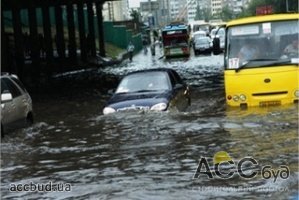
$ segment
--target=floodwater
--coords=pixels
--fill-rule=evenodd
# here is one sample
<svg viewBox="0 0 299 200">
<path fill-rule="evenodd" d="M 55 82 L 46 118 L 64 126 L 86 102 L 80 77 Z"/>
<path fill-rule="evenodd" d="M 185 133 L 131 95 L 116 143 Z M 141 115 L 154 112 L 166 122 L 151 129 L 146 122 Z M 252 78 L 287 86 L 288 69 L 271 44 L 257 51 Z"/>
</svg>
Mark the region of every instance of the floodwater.
<svg viewBox="0 0 299 200">
<path fill-rule="evenodd" d="M 141 53 L 133 58 L 133 63 L 125 62 L 120 66 L 115 66 L 99 71 L 99 74 L 105 73 L 110 75 L 105 85 L 89 80 L 90 86 L 82 84 L 82 80 L 66 84 L 43 93 L 33 94 L 35 117 L 35 124 L 31 127 L 10 133 L 1 141 L 1 199 L 8 199 L 205 199 L 298 199 L 298 107 L 294 105 L 280 107 L 258 108 L 244 110 L 227 108 L 225 104 L 223 78 L 223 56 L 192 56 L 188 59 L 169 60 L 159 59 L 159 54 L 155 58 Z M 121 113 L 103 116 L 102 111 L 105 102 L 109 97 L 107 90 L 116 87 L 115 81 L 128 72 L 144 68 L 168 67 L 174 68 L 192 88 L 192 106 L 185 112 L 166 112 L 162 113 L 144 112 Z M 213 156 L 220 151 L 226 151 L 236 165 L 244 159 L 250 157 L 257 161 L 256 165 L 249 163 L 242 168 L 245 174 L 257 173 L 255 177 L 244 179 L 235 170 L 231 178 L 224 179 L 216 176 L 213 170 Z M 210 178 L 205 174 L 194 177 L 202 158 L 206 158 L 214 176 Z M 37 191 L 36 186 L 45 186 L 50 183 L 60 185 L 60 190 L 56 188 L 46 192 Z M 27 187 L 30 191 L 24 191 L 24 184 L 32 184 Z M 82 71 L 78 77 L 87 76 Z M 208 171 L 204 166 L 201 171 Z M 76 77 L 76 72 L 70 76 Z"/>
</svg>

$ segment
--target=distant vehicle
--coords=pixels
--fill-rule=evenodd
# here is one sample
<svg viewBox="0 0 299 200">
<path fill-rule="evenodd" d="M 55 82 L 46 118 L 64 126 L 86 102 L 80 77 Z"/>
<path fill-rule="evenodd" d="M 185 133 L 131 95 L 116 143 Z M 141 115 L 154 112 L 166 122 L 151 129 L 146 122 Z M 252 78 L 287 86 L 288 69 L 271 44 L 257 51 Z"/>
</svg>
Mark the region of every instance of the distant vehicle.
<svg viewBox="0 0 299 200">
<path fill-rule="evenodd" d="M 211 53 L 212 49 L 212 42 L 210 38 L 206 36 L 204 37 L 195 38 L 193 48 L 195 56 L 196 55 L 202 53 Z"/>
<path fill-rule="evenodd" d="M 32 100 L 25 88 L 16 75 L 4 74 L 6 75 L 1 75 L 1 135 L 2 137 L 9 131 L 24 127 L 33 124 L 33 117 Z"/>
<path fill-rule="evenodd" d="M 192 36 L 194 37 L 192 38 L 204 37 L 208 36 L 207 35 L 205 31 L 197 31 L 195 32 L 194 32 Z"/>
<path fill-rule="evenodd" d="M 164 52 L 164 56 L 167 58 L 177 56 L 189 56 L 190 54 L 190 49 L 189 42 L 190 38 L 189 33 L 188 26 L 184 25 L 170 25 L 163 28 L 162 33 L 162 37 Z"/>
<path fill-rule="evenodd" d="M 212 40 L 216 37 L 218 37 L 220 40 L 220 49 L 223 50 L 224 50 L 225 44 L 225 28 L 221 28 L 223 27 L 219 28 L 215 28 L 211 30 L 210 35 L 210 36 Z"/>
<path fill-rule="evenodd" d="M 216 19 L 214 20 L 210 20 L 209 22 L 212 28 L 213 27 L 226 27 L 224 26 L 228 23 L 219 19 L 218 20 Z"/>
<path fill-rule="evenodd" d="M 211 39 L 214 39 L 217 31 L 217 28 L 213 28 L 210 32 L 210 35 Z"/>
<path fill-rule="evenodd" d="M 185 109 L 189 106 L 191 102 L 190 97 L 190 92 L 188 86 L 184 83 L 180 77 L 177 72 L 171 69 L 161 68 L 156 69 L 152 69 L 134 72 L 129 74 L 123 78 L 118 87 L 116 91 L 108 102 L 106 106 L 103 110 L 104 115 L 120 111 L 137 110 L 165 111 L 170 109 L 175 108 L 180 111 Z"/>
<path fill-rule="evenodd" d="M 207 35 L 209 32 L 209 31 L 211 24 L 208 22 L 203 21 L 205 20 L 199 20 L 191 22 L 189 24 L 192 34 L 194 32 L 200 31 L 204 31 Z"/>
<path fill-rule="evenodd" d="M 286 54 L 286 49 L 290 44 L 294 44 L 298 41 L 299 27 L 298 21 L 299 17 L 298 13 L 288 14 L 275 14 L 260 16 L 255 16 L 231 21 L 226 24 L 226 45 L 224 53 L 224 81 L 225 85 L 226 101 L 229 106 L 244 107 L 257 106 L 261 107 L 268 106 L 274 106 L 295 103 L 297 104 L 299 99 L 299 88 L 298 84 L 299 76 L 299 67 L 298 42 L 297 47 L 293 47 L 295 54 Z M 215 38 L 213 42 L 213 53 L 217 55 L 221 52 L 219 38 Z"/>
<path fill-rule="evenodd" d="M 191 40 L 193 46 L 194 44 L 194 40 L 198 38 L 205 37 L 207 37 L 207 35 L 205 31 L 197 31 L 191 34 Z"/>
</svg>

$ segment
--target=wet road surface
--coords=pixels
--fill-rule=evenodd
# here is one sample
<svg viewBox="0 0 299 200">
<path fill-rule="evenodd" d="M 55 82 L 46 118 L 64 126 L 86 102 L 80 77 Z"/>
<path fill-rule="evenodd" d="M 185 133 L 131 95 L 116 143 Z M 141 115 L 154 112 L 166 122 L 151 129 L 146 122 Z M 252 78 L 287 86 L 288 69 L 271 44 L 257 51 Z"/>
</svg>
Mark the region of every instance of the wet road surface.
<svg viewBox="0 0 299 200">
<path fill-rule="evenodd" d="M 50 93 L 33 95 L 35 123 L 32 127 L 16 131 L 6 136 L 1 143 L 1 199 L 196 199 L 297 199 L 298 192 L 298 107 L 294 105 L 268 108 L 255 108 L 246 110 L 230 109 L 225 106 L 223 79 L 223 56 L 193 56 L 188 59 L 167 60 L 159 59 L 160 55 L 153 56 L 140 54 L 133 57 L 133 63 L 125 62 L 120 66 L 109 67 L 99 72 L 108 74 L 112 77 L 120 77 L 129 72 L 141 69 L 161 67 L 174 68 L 191 87 L 192 95 L 192 106 L 185 112 L 173 112 L 156 113 L 148 112 L 122 113 L 105 116 L 102 115 L 102 108 L 109 97 L 107 90 L 116 87 L 113 81 L 103 89 L 101 84 L 93 83 L 93 87 L 85 89 L 77 85 L 78 90 L 72 89 L 72 83 Z M 257 175 L 250 179 L 244 179 L 236 173 L 229 179 L 222 179 L 215 176 L 210 179 L 204 174 L 194 178 L 200 159 L 205 156 L 211 166 L 213 162 L 213 155 L 220 151 L 227 151 L 236 164 L 245 157 L 251 157 L 258 161 Z M 66 188 L 70 183 L 71 191 L 62 191 L 42 192 L 29 191 L 10 192 L 15 184 L 46 184 L 50 182 Z M 262 176 L 261 169 L 267 164 L 277 171 L 282 166 L 287 166 L 291 173 L 286 179 L 279 177 L 274 183 L 274 176 Z"/>
</svg>

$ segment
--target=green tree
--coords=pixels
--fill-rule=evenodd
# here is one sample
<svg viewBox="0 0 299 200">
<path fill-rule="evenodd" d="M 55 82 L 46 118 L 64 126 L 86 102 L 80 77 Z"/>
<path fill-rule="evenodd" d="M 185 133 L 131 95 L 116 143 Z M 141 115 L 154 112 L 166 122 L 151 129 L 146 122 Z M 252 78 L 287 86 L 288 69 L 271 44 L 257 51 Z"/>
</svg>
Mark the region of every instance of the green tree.
<svg viewBox="0 0 299 200">
<path fill-rule="evenodd" d="M 202 8 L 201 10 L 199 6 L 197 6 L 196 10 L 196 14 L 194 20 L 202 20 L 203 18 Z"/>
<path fill-rule="evenodd" d="M 196 15 L 194 19 L 195 20 L 203 20 L 207 22 L 210 20 L 212 16 L 211 13 L 210 9 L 206 8 L 203 9 L 198 6 L 197 7 L 196 11 Z"/>
<path fill-rule="evenodd" d="M 210 21 L 210 20 L 212 17 L 211 10 L 207 8 L 203 9 L 203 16 L 205 17 L 203 17 L 205 21 L 206 22 Z"/>
<path fill-rule="evenodd" d="M 131 9 L 130 14 L 130 15 L 133 20 L 133 21 L 138 22 L 139 22 L 139 20 L 141 16 L 141 15 L 137 10 Z"/>
<path fill-rule="evenodd" d="M 220 13 L 220 18 L 224 21 L 228 21 L 234 18 L 234 14 L 233 10 L 231 10 L 226 4 L 226 6 L 222 8 L 222 13 Z"/>
</svg>

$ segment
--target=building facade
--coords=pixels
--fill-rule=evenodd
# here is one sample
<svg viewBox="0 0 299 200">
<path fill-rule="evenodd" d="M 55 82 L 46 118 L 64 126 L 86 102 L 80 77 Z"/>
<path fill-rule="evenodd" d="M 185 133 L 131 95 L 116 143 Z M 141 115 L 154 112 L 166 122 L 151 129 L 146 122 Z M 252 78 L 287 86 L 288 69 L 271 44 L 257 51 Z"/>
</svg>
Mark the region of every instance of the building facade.
<svg viewBox="0 0 299 200">
<path fill-rule="evenodd" d="M 109 1 L 104 3 L 103 6 L 103 15 L 104 21 L 122 21 L 131 19 L 130 14 L 129 1 L 127 0 L 122 0 L 120 1 Z"/>
<path fill-rule="evenodd" d="M 187 13 L 188 11 L 187 0 L 169 0 L 169 4 L 170 20 L 173 21 L 187 21 Z"/>
<path fill-rule="evenodd" d="M 223 2 L 223 6 L 227 6 L 232 9 L 232 10 L 234 14 L 238 14 L 242 12 L 243 10 L 247 8 L 249 3 L 250 3 L 250 0 L 224 0 Z"/>
<path fill-rule="evenodd" d="M 187 3 L 188 8 L 187 6 L 188 11 L 187 14 L 187 18 L 188 22 L 190 22 L 194 21 L 197 14 L 197 9 L 203 10 L 210 9 L 211 5 L 211 4 L 210 0 L 188 0 Z"/>
<path fill-rule="evenodd" d="M 141 14 L 143 22 L 148 23 L 150 17 L 153 17 L 154 19 L 155 26 L 163 26 L 173 21 L 183 21 L 187 23 L 194 21 L 197 14 L 197 9 L 204 10 L 210 10 L 212 16 L 214 16 L 222 12 L 223 7 L 228 6 L 236 14 L 240 13 L 247 7 L 251 0 L 140 0 L 140 6 L 134 9 L 139 10 Z M 119 1 L 111 1 L 104 4 L 103 10 L 104 20 L 113 21 L 117 21 L 130 20 L 131 18 L 130 13 L 132 8 L 129 7 L 129 0 L 121 0 Z"/>
<path fill-rule="evenodd" d="M 223 4 L 223 0 L 211 0 L 211 13 L 213 16 L 216 15 L 222 11 Z"/>
</svg>

